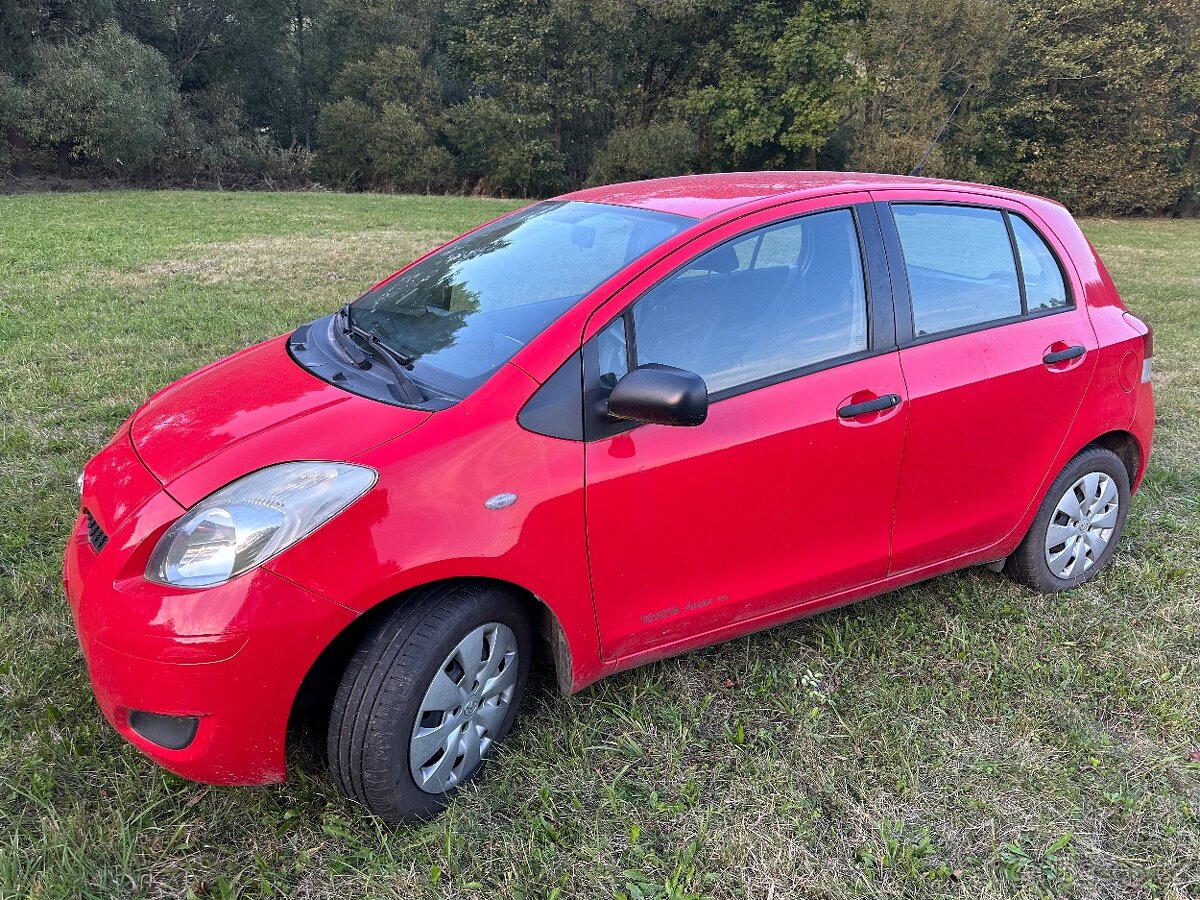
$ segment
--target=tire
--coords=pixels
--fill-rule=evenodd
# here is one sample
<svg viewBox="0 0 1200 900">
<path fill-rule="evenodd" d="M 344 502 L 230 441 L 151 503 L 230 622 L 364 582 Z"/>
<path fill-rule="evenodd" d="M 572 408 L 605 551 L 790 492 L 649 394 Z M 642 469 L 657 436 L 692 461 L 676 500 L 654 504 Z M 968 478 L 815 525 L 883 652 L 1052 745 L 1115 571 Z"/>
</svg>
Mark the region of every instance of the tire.
<svg viewBox="0 0 1200 900">
<path fill-rule="evenodd" d="M 1071 460 L 1051 485 L 1024 539 L 1005 564 L 1003 571 L 1012 580 L 1045 594 L 1071 589 L 1096 577 L 1109 563 L 1125 527 L 1130 503 L 1129 475 L 1122 461 L 1110 450 L 1094 445 L 1086 448 Z"/>
<path fill-rule="evenodd" d="M 334 700 L 328 729 L 328 759 L 341 791 L 389 823 L 420 821 L 441 812 L 461 785 L 476 775 L 489 750 L 510 732 L 525 688 L 532 649 L 531 625 L 521 600 L 495 587 L 470 582 L 421 588 L 367 632 L 347 665 Z"/>
</svg>

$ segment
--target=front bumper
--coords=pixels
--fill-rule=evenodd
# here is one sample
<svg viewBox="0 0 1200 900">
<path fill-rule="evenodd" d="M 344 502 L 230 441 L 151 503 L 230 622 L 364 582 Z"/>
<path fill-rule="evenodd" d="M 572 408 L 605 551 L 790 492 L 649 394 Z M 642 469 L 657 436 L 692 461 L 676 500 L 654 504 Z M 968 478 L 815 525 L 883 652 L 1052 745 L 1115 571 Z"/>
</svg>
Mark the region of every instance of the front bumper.
<svg viewBox="0 0 1200 900">
<path fill-rule="evenodd" d="M 261 568 L 210 589 L 177 589 L 148 582 L 141 575 L 156 540 L 184 510 L 160 490 L 113 528 L 99 553 L 89 540 L 87 520 L 81 513 L 65 552 L 63 580 L 98 705 L 115 730 L 145 754 L 169 770 L 189 779 L 216 784 L 263 784 L 285 779 L 286 724 L 299 687 L 319 654 L 358 614 Z M 169 749 L 136 732 L 129 722 L 132 711 L 197 718 L 194 737 L 182 749 Z M 85 494 L 84 507 L 113 507 L 105 498 Z"/>
</svg>

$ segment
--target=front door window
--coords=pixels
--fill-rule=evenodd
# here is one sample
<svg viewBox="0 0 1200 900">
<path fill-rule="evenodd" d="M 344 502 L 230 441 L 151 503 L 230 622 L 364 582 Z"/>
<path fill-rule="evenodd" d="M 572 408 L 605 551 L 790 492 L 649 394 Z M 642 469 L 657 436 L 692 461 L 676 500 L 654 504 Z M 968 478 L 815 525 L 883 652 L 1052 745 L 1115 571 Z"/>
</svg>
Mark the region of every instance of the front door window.
<svg viewBox="0 0 1200 900">
<path fill-rule="evenodd" d="M 859 242 L 852 211 L 839 209 L 793 219 L 752 231 L 714 247 L 651 289 L 633 307 L 637 365 L 654 362 L 675 366 L 701 375 L 714 396 L 868 349 L 866 290 Z"/>
</svg>

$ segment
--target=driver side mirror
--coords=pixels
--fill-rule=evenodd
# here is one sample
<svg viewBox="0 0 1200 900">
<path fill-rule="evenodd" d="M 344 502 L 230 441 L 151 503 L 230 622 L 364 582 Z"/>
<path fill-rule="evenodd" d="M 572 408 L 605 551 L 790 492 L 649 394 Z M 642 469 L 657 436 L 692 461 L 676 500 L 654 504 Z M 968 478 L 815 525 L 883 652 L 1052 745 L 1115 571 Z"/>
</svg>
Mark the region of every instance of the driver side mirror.
<svg viewBox="0 0 1200 900">
<path fill-rule="evenodd" d="M 674 426 L 696 426 L 706 421 L 709 403 L 707 386 L 702 377 L 692 372 L 663 364 L 647 363 L 629 372 L 617 382 L 607 401 L 607 414 L 610 419 Z"/>
</svg>

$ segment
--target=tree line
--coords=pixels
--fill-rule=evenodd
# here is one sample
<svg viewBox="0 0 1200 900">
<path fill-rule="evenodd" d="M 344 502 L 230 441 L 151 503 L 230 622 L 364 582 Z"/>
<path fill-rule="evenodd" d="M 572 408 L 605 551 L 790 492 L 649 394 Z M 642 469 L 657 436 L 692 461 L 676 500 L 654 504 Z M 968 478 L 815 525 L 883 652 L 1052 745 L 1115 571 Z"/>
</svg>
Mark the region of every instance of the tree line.
<svg viewBox="0 0 1200 900">
<path fill-rule="evenodd" d="M 1194 213 L 1200 204 L 1200 5 L 1194 0 L 8 0 L 0 9 L 0 174 L 129 179 L 171 185 L 323 184 L 334 188 L 543 196 L 586 184 L 704 171 L 793 168 L 908 172 L 922 158 L 931 139 L 946 127 L 923 169 L 926 174 L 1002 184 L 1054 196 L 1080 213 Z"/>
</svg>

